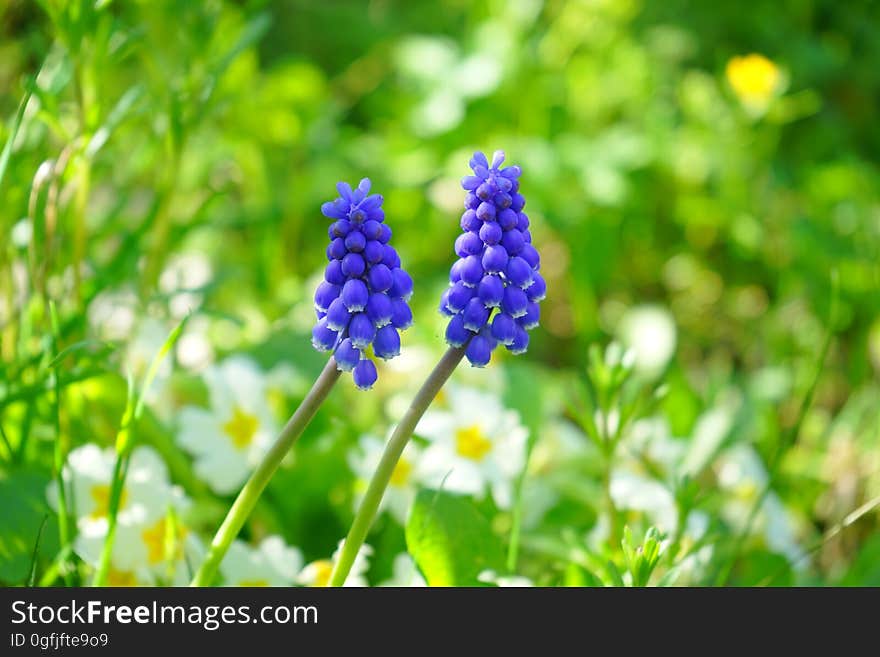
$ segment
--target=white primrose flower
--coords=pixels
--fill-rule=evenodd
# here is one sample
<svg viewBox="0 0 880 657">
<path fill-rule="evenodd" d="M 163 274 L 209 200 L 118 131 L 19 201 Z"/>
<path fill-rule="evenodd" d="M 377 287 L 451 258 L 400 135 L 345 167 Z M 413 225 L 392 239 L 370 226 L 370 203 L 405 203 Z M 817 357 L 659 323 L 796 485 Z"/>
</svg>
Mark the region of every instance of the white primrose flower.
<svg viewBox="0 0 880 657">
<path fill-rule="evenodd" d="M 235 356 L 205 370 L 204 379 L 209 391 L 210 409 L 192 406 L 184 407 L 179 414 L 179 430 L 178 439 L 182 447 L 193 455 L 195 472 L 217 493 L 225 495 L 237 491 L 268 448 L 277 432 L 276 424 L 267 399 L 267 389 L 265 377 L 258 365 L 249 358 Z"/>
<path fill-rule="evenodd" d="M 240 540 L 233 541 L 220 567 L 225 585 L 246 587 L 263 586 L 293 586 L 304 564 L 302 554 L 298 548 L 288 546 L 280 536 L 268 536 L 257 547 L 253 547 Z"/>
<path fill-rule="evenodd" d="M 139 446 L 132 453 L 117 515 L 117 526 L 108 579 L 108 585 L 129 586 L 162 582 L 170 584 L 184 584 L 188 578 L 185 561 L 194 562 L 201 549 L 198 539 L 189 533 L 180 518 L 190 503 L 179 488 L 169 482 L 167 468 L 157 452 L 150 447 Z M 64 473 L 69 501 L 78 529 L 74 549 L 86 563 L 96 567 L 107 534 L 111 484 L 116 454 L 113 448 L 102 449 L 92 443 L 70 451 Z M 54 483 L 49 485 L 47 492 L 50 505 L 58 510 L 58 492 Z"/>
<path fill-rule="evenodd" d="M 200 539 L 185 526 L 178 515 L 169 513 L 154 522 L 143 524 L 117 524 L 107 581 L 108 586 L 153 586 L 158 585 L 185 586 L 192 577 L 191 567 L 201 561 L 205 551 Z M 106 526 L 91 524 L 80 531 L 75 542 L 75 550 L 83 560 L 93 566 L 97 566 L 106 536 Z"/>
<path fill-rule="evenodd" d="M 145 525 L 156 521 L 167 513 L 169 508 L 182 509 L 188 504 L 180 488 L 170 485 L 167 468 L 158 453 L 150 447 L 142 446 L 133 449 L 117 515 L 118 525 Z M 102 449 L 96 445 L 90 443 L 72 450 L 69 454 L 64 470 L 64 481 L 69 491 L 70 505 L 77 520 L 77 526 L 82 531 L 93 525 L 106 532 L 113 470 L 117 454 L 113 448 Z M 58 490 L 53 482 L 47 492 L 50 504 L 57 510 Z"/>
<path fill-rule="evenodd" d="M 344 543 L 344 539 L 338 543 L 337 549 L 333 554 L 331 558 L 312 562 L 305 566 L 297 578 L 297 583 L 313 587 L 325 587 L 329 584 L 334 565 L 338 558 Z M 366 573 L 369 569 L 369 558 L 373 553 L 372 547 L 364 543 L 360 548 L 345 582 L 343 586 L 348 587 L 368 587 Z"/>
<path fill-rule="evenodd" d="M 468 388 L 449 387 L 447 391 L 448 406 L 447 410 L 433 410 L 426 413 L 416 428 L 416 434 L 430 440 L 431 444 L 425 450 L 419 462 L 418 479 L 425 483 L 449 491 L 482 497 L 488 488 L 499 508 L 509 508 L 512 503 L 514 481 L 520 474 L 525 464 L 528 431 L 521 425 L 518 413 L 504 408 L 496 396 Z"/>
<path fill-rule="evenodd" d="M 378 585 L 381 587 L 427 587 L 426 582 L 417 568 L 412 558 L 409 554 L 404 552 L 395 556 L 392 566 L 392 577 Z"/>
<path fill-rule="evenodd" d="M 421 449 L 410 441 L 406 446 L 393 472 L 387 489 L 380 504 L 379 511 L 387 509 L 398 522 L 404 523 L 417 490 L 416 469 L 420 459 Z M 349 455 L 349 464 L 357 477 L 356 486 L 357 493 L 355 503 L 359 505 L 367 486 L 381 459 L 386 442 L 373 435 L 365 435 L 359 439 L 359 450 Z"/>
</svg>

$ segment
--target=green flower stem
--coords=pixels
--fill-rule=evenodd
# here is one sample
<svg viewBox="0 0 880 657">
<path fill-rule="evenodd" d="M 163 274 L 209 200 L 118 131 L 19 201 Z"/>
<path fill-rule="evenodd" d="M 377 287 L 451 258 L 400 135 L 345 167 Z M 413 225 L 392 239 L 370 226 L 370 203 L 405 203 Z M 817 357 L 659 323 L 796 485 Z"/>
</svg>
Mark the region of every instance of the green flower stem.
<svg viewBox="0 0 880 657">
<path fill-rule="evenodd" d="M 96 587 L 105 586 L 110 571 L 112 552 L 115 541 L 115 533 L 117 525 L 118 514 L 121 504 L 121 500 L 131 454 L 125 453 L 117 453 L 112 477 L 108 513 L 108 527 L 96 569 L 91 586 Z"/>
<path fill-rule="evenodd" d="M 363 544 L 377 512 L 382 498 L 396 466 L 407 443 L 411 437 L 418 422 L 464 356 L 465 346 L 457 348 L 449 348 L 421 387 L 401 420 L 395 429 L 384 451 L 379 464 L 372 478 L 342 547 L 341 552 L 330 579 L 329 586 L 343 586 L 360 548 Z"/>
<path fill-rule="evenodd" d="M 54 450 L 53 467 L 58 494 L 58 512 L 59 540 L 62 551 L 68 549 L 72 543 L 70 524 L 71 519 L 64 478 L 64 467 L 68 450 L 67 442 L 62 434 L 61 419 L 62 389 L 57 369 L 52 369 L 50 378 L 53 389 Z M 48 304 L 51 328 L 51 350 L 54 355 L 58 353 L 60 331 L 57 311 L 54 302 L 50 300 Z M 65 582 L 68 586 L 72 586 L 72 578 L 66 567 L 66 563 L 61 563 L 61 569 Z"/>
<path fill-rule="evenodd" d="M 126 477 L 135 441 L 135 430 L 144 410 L 146 397 L 164 359 L 171 351 L 182 333 L 190 316 L 188 313 L 171 332 L 149 365 L 139 392 L 136 396 L 134 378 L 129 374 L 127 401 L 115 443 L 116 458 L 112 477 L 108 513 L 108 527 L 92 583 L 94 587 L 105 586 L 111 565 L 111 558 L 114 545 L 118 513 L 121 506 Z"/>
<path fill-rule="evenodd" d="M 286 424 L 273 445 L 245 484 L 215 535 L 204 561 L 189 585 L 197 587 L 210 586 L 227 551 L 253 510 L 259 498 L 287 453 L 308 425 L 340 376 L 335 359 L 331 357 L 303 401 Z"/>
</svg>

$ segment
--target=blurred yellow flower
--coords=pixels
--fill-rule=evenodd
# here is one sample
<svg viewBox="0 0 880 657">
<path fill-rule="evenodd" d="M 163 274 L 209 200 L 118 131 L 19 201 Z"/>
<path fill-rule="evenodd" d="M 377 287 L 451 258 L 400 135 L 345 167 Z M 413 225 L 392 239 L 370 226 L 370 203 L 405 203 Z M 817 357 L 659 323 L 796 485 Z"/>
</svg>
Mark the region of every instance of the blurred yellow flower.
<svg viewBox="0 0 880 657">
<path fill-rule="evenodd" d="M 743 56 L 737 56 L 730 59 L 726 67 L 726 76 L 731 86 L 743 104 L 751 109 L 764 109 L 781 86 L 782 77 L 779 67 L 772 61 L 763 55 L 753 53 Z"/>
</svg>

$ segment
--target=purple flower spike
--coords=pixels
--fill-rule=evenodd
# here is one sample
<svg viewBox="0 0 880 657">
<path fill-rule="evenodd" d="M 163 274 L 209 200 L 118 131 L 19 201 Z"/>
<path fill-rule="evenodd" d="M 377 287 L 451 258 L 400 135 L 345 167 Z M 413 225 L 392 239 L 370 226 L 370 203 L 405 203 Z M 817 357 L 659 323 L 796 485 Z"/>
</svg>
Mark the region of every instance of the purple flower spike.
<svg viewBox="0 0 880 657">
<path fill-rule="evenodd" d="M 315 309 L 319 319 L 313 330 L 312 341 L 317 350 L 333 351 L 338 369 L 351 372 L 356 386 L 364 390 L 370 389 L 378 379 L 377 367 L 367 354 L 369 346 L 376 357 L 390 359 L 400 354 L 400 331 L 412 326 L 412 313 L 407 302 L 413 291 L 412 279 L 401 267 L 400 257 L 389 243 L 393 233 L 385 221 L 382 196 L 370 193 L 370 181 L 364 178 L 355 189 L 343 181 L 337 185 L 338 198 L 322 205 L 321 212 L 333 221 L 328 230 L 327 265 L 323 281 L 315 292 Z M 482 242 L 478 239 L 469 246 L 478 254 L 482 249 Z"/>
<path fill-rule="evenodd" d="M 451 317 L 446 330 L 446 342 L 455 347 L 466 347 L 465 355 L 474 367 L 483 367 L 489 363 L 493 349 L 501 343 L 513 354 L 526 352 L 529 341 L 528 331 L 538 326 L 540 315 L 539 303 L 546 295 L 546 283 L 539 273 L 540 257 L 532 243 L 528 216 L 522 211 L 526 202 L 520 191 L 521 167 L 514 165 L 503 167 L 505 156 L 504 151 L 496 151 L 489 160 L 482 152 L 475 153 L 469 163 L 473 173 L 462 178 L 461 184 L 466 193 L 460 223 L 462 231 L 455 243 L 454 250 L 458 257 L 450 271 L 450 285 L 443 293 L 440 304 L 440 312 Z"/>
</svg>

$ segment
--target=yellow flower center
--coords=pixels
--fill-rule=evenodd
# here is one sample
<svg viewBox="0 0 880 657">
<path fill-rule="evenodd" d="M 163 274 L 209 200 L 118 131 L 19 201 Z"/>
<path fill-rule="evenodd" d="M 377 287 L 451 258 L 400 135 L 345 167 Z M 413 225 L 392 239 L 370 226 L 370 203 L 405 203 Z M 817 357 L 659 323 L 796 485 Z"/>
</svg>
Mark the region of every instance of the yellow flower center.
<svg viewBox="0 0 880 657">
<path fill-rule="evenodd" d="M 244 587 L 269 587 L 269 582 L 264 579 L 257 579 L 253 580 L 243 580 L 239 582 L 239 586 Z"/>
<path fill-rule="evenodd" d="M 726 75 L 731 86 L 740 99 L 748 103 L 767 103 L 777 88 L 780 81 L 780 72 L 778 68 L 772 61 L 760 54 L 751 54 L 744 56 L 731 58 L 726 67 Z"/>
<path fill-rule="evenodd" d="M 99 519 L 108 516 L 110 503 L 111 489 L 110 485 L 99 484 L 91 487 L 90 493 L 95 505 L 95 507 L 90 515 L 94 519 Z M 125 507 L 127 500 L 127 491 L 124 487 L 120 496 L 119 507 L 120 510 Z"/>
<path fill-rule="evenodd" d="M 240 407 L 236 406 L 233 410 L 232 416 L 223 426 L 223 430 L 230 438 L 234 446 L 238 449 L 244 449 L 252 442 L 257 430 L 259 426 L 259 420 L 254 416 L 243 411 Z"/>
<path fill-rule="evenodd" d="M 400 487 L 406 485 L 409 480 L 413 467 L 409 461 L 401 457 L 393 471 L 390 480 L 391 485 Z"/>
<path fill-rule="evenodd" d="M 482 460 L 492 447 L 492 443 L 483 433 L 481 428 L 477 425 L 456 430 L 456 448 L 459 455 L 477 461 Z"/>
<path fill-rule="evenodd" d="M 138 584 L 134 573 L 130 571 L 122 571 L 110 567 L 107 577 L 107 584 L 111 587 L 132 587 Z"/>
<path fill-rule="evenodd" d="M 333 569 L 333 563 L 329 560 L 322 560 L 314 563 L 315 577 L 313 585 L 315 587 L 327 587 L 330 581 Z"/>
<path fill-rule="evenodd" d="M 169 553 L 176 557 L 182 555 L 183 541 L 187 531 L 184 527 L 169 522 L 167 516 L 161 518 L 156 524 L 142 531 L 142 538 L 147 548 L 149 564 L 156 564 L 162 562 Z M 169 536 L 169 529 L 172 534 Z M 172 543 L 169 546 L 169 539 Z"/>
</svg>

